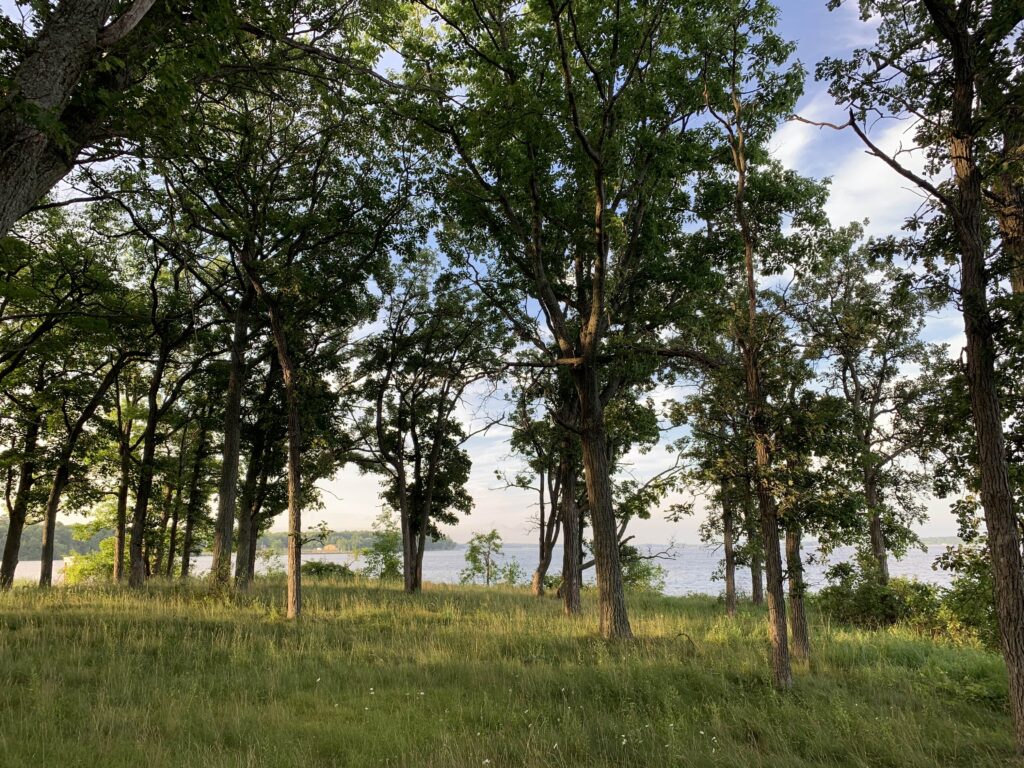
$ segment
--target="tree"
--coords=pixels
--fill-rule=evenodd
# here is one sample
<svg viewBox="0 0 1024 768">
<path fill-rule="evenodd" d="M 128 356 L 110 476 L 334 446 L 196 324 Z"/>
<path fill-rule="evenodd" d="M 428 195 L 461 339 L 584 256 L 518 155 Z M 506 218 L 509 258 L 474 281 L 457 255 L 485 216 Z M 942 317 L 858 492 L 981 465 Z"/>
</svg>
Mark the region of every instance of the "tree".
<svg viewBox="0 0 1024 768">
<path fill-rule="evenodd" d="M 627 372 L 644 359 L 653 367 L 663 351 L 659 329 L 686 310 L 690 289 L 703 281 L 708 269 L 699 254 L 676 251 L 683 225 L 684 181 L 692 169 L 688 150 L 700 142 L 689 123 L 701 109 L 700 95 L 687 75 L 697 69 L 690 32 L 698 27 L 692 6 L 616 5 L 575 0 L 532 5 L 523 13 L 516 3 L 500 3 L 481 15 L 473 2 L 424 4 L 441 31 L 436 46 L 426 36 L 408 42 L 408 81 L 424 94 L 414 105 L 417 119 L 439 146 L 444 247 L 477 267 L 488 290 L 506 308 L 532 303 L 541 316 L 513 326 L 518 337 L 536 348 L 546 365 L 566 368 L 573 385 L 570 430 L 578 434 L 594 540 L 602 636 L 628 638 L 631 634 L 622 582 L 604 410 L 631 379 Z M 458 100 L 439 97 L 458 92 Z"/>
<path fill-rule="evenodd" d="M 869 246 L 853 249 L 851 240 L 859 235 L 859 227 L 836 233 L 836 249 L 824 251 L 823 261 L 801 275 L 791 300 L 813 354 L 831 362 L 825 377 L 830 391 L 844 397 L 852 419 L 855 438 L 853 468 L 858 473 L 868 517 L 868 538 L 883 584 L 888 580 L 888 552 L 894 545 L 899 556 L 912 536 L 910 525 L 922 515 L 912 496 L 924 489 L 924 476 L 907 468 L 903 459 L 924 456 L 931 438 L 926 437 L 915 407 L 927 394 L 920 389 L 926 378 L 912 379 L 905 372 L 907 365 L 927 369 L 932 358 L 945 352 L 919 340 L 928 306 L 924 297 L 912 287 L 910 274 L 892 265 L 874 264 Z"/>
<path fill-rule="evenodd" d="M 783 41 L 773 29 L 777 11 L 763 0 L 744 0 L 705 26 L 703 83 L 705 102 L 719 137 L 725 159 L 721 165 L 734 185 L 730 202 L 735 225 L 725 223 L 724 232 L 733 231 L 742 255 L 744 317 L 736 320 L 735 336 L 743 364 L 749 426 L 754 448 L 754 484 L 760 517 L 761 544 L 764 555 L 774 684 L 783 690 L 792 686 L 783 584 L 783 565 L 779 547 L 778 503 L 770 483 L 773 460 L 761 348 L 766 337 L 758 304 L 758 274 L 779 269 L 778 260 L 794 256 L 794 246 L 799 247 L 800 236 L 786 236 L 782 221 L 791 215 L 794 228 L 813 226 L 823 216 L 813 203 L 824 194 L 794 174 L 785 172 L 768 159 L 766 145 L 781 119 L 791 111 L 803 86 L 803 70 L 797 65 L 786 65 L 794 46 Z"/>
<path fill-rule="evenodd" d="M 487 533 L 474 533 L 469 541 L 465 555 L 467 566 L 460 574 L 460 580 L 464 583 L 471 583 L 481 578 L 488 587 L 497 577 L 500 569 L 497 559 L 502 553 L 502 539 L 497 530 L 493 529 Z"/>
<path fill-rule="evenodd" d="M 981 496 L 994 575 L 1002 648 L 1008 671 L 1010 705 L 1018 748 L 1024 752 L 1024 573 L 1018 524 L 1013 504 L 996 367 L 998 356 L 990 295 L 993 288 L 988 267 L 992 253 L 986 225 L 993 201 L 986 195 L 987 181 L 1006 178 L 992 169 L 994 133 L 1012 124 L 1020 109 L 1019 82 L 1022 61 L 1016 33 L 1024 12 L 1019 3 L 991 2 L 987 0 L 920 0 L 910 3 L 861 1 L 862 16 L 879 15 L 875 45 L 857 50 L 849 61 L 827 59 L 818 66 L 818 78 L 827 79 L 836 102 L 849 108 L 849 120 L 841 127 L 853 130 L 872 154 L 927 194 L 933 219 L 926 225 L 931 232 L 948 233 L 947 241 L 959 252 L 959 284 L 947 263 L 935 263 L 935 269 L 958 297 L 965 325 L 968 389 L 975 432 Z M 952 171 L 952 180 L 943 183 L 909 168 L 899 154 L 887 153 L 869 135 L 865 120 L 871 115 L 915 118 L 914 141 L 926 155 L 931 172 Z M 1013 160 L 1002 168 L 1012 174 L 1015 167 Z M 922 216 L 914 224 L 926 226 Z M 996 202 L 1012 203 L 997 196 Z"/>
<path fill-rule="evenodd" d="M 422 560 L 427 536 L 435 540 L 440 536 L 439 524 L 454 524 L 458 513 L 468 514 L 473 503 L 465 488 L 471 464 L 463 445 L 470 435 L 458 413 L 469 389 L 495 374 L 501 350 L 508 346 L 500 316 L 454 273 L 440 271 L 431 257 L 423 255 L 386 298 L 382 320 L 384 329 L 365 340 L 359 372 L 364 401 L 368 404 L 361 419 L 360 466 L 385 476 L 384 500 L 399 514 L 403 546 L 404 584 L 407 592 L 418 592 L 422 583 Z"/>
</svg>

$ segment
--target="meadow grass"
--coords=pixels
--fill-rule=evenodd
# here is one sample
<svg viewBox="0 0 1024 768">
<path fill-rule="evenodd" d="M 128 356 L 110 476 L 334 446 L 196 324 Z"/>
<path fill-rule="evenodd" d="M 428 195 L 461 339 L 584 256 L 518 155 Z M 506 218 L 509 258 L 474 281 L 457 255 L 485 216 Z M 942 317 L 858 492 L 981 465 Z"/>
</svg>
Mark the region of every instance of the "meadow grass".
<svg viewBox="0 0 1024 768">
<path fill-rule="evenodd" d="M 204 593 L 202 586 L 155 585 L 138 594 L 116 589 L 21 588 L 0 597 L 0 764 L 3 768 L 93 766 L 192 767 L 447 766 L 872 766 L 990 766 L 1014 764 L 1004 665 L 997 655 L 978 649 L 953 647 L 900 630 L 869 632 L 829 625 L 812 615 L 813 664 L 796 668 L 793 692 L 778 694 L 769 685 L 764 615 L 749 605 L 732 621 L 713 597 L 631 597 L 635 642 L 607 643 L 596 637 L 596 604 L 589 594 L 579 619 L 565 619 L 556 600 L 533 598 L 523 590 L 430 585 L 416 597 L 376 583 L 306 582 L 302 621 L 291 624 L 283 618 L 283 583 L 263 578 L 249 597 L 222 598 Z"/>
</svg>

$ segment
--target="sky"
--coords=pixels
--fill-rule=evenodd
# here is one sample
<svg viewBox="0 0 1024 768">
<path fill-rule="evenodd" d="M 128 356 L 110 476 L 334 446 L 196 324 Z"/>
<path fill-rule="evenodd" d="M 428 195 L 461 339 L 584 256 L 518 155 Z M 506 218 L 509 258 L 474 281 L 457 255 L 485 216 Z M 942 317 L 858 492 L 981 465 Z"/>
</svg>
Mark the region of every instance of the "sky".
<svg viewBox="0 0 1024 768">
<path fill-rule="evenodd" d="M 854 135 L 790 121 L 781 127 L 772 144 L 773 154 L 786 165 L 806 176 L 832 179 L 832 193 L 826 209 L 835 225 L 867 220 L 867 234 L 881 236 L 899 231 L 903 221 L 921 205 L 921 196 L 907 187 L 907 182 L 874 158 L 868 157 Z M 810 74 L 796 112 L 808 118 L 843 123 L 844 111 L 833 103 L 823 85 L 813 81 L 814 66 L 827 55 L 842 55 L 873 40 L 873 24 L 858 19 L 855 1 L 829 13 L 825 0 L 779 0 L 781 35 L 797 44 L 795 56 Z M 536 539 L 529 521 L 535 514 L 535 493 L 504 489 L 495 472 L 515 470 L 519 463 L 509 452 L 507 429 L 497 428 L 470 440 L 466 446 L 474 465 L 468 486 L 476 505 L 471 515 L 445 532 L 457 541 L 465 541 L 476 531 L 498 530 L 506 542 L 527 542 Z M 320 483 L 324 510 L 306 512 L 307 526 L 323 519 L 334 530 L 368 529 L 381 510 L 379 479 L 346 467 L 331 480 Z M 663 513 L 655 512 L 649 521 L 634 521 L 629 528 L 638 543 L 698 543 L 698 528 L 706 512 L 703 500 L 685 492 L 667 499 L 665 505 L 680 501 L 696 501 L 696 514 L 677 523 L 665 522 Z M 963 346 L 963 326 L 956 313 L 948 309 L 929 318 L 924 338 L 929 341 L 948 343 L 955 356 Z M 917 529 L 921 536 L 952 536 L 957 529 L 946 500 L 928 499 L 929 520 Z M 627 470 L 642 480 L 672 465 L 673 458 L 660 447 L 647 454 L 627 457 Z M 874 126 L 870 136 L 885 149 L 910 143 L 907 123 L 892 122 Z M 16 19 L 13 0 L 0 0 L 0 10 Z M 682 396 L 685 392 L 661 392 L 660 396 Z M 283 530 L 283 518 L 274 527 Z"/>
</svg>

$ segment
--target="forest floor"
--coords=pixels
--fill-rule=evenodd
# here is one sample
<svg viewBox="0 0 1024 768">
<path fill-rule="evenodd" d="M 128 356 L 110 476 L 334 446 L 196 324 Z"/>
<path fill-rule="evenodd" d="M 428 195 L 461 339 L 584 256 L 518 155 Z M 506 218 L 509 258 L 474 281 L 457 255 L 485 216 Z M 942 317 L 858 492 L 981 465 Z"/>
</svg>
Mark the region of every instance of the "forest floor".
<svg viewBox="0 0 1024 768">
<path fill-rule="evenodd" d="M 793 692 L 779 695 L 768 684 L 766 625 L 761 612 L 748 605 L 731 621 L 715 598 L 634 596 L 630 602 L 636 641 L 610 644 L 596 637 L 596 604 L 588 594 L 579 620 L 566 620 L 555 599 L 537 599 L 520 590 L 433 586 L 414 598 L 385 586 L 306 581 L 301 623 L 283 619 L 283 582 L 264 578 L 251 595 L 231 600 L 205 595 L 199 587 L 153 586 L 140 595 L 121 590 L 21 588 L 0 596 L 0 764 L 5 768 L 68 768 L 83 766 L 167 768 L 379 766 L 437 767 L 590 766 L 871 766 L 993 766 L 1014 764 L 1004 667 L 999 656 L 979 649 L 953 647 L 900 630 L 868 632 L 827 625 L 812 615 L 813 664 L 796 668 Z"/>
</svg>

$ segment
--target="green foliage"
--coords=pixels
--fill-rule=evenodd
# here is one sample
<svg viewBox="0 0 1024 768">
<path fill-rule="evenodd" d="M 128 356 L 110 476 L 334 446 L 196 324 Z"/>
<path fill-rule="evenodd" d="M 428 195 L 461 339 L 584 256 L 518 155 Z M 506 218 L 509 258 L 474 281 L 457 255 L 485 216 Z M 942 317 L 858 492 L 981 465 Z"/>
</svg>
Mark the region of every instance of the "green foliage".
<svg viewBox="0 0 1024 768">
<path fill-rule="evenodd" d="M 988 555 L 982 540 L 974 545 L 966 545 L 950 548 L 939 559 L 937 564 L 942 568 L 955 574 L 952 584 L 944 593 L 943 604 L 943 615 L 951 634 L 968 638 L 976 638 L 978 642 L 994 650 L 999 649 L 999 634 L 995 603 L 994 578 Z"/>
<path fill-rule="evenodd" d="M 106 584 L 112 581 L 114 569 L 116 537 L 109 537 L 100 541 L 98 549 L 89 553 L 76 555 L 68 559 L 65 565 L 63 573 L 64 583 L 69 586 L 88 584 Z"/>
<path fill-rule="evenodd" d="M 55 528 L 54 547 L 54 559 L 63 559 L 70 556 L 96 552 L 104 539 L 114 533 L 111 529 L 104 527 L 94 531 L 84 531 L 77 525 L 68 525 L 58 520 Z M 23 530 L 20 560 L 35 560 L 40 557 L 43 529 L 42 525 L 30 525 Z M 9 524 L 7 516 L 0 516 L 0 542 L 5 541 Z"/>
<path fill-rule="evenodd" d="M 363 574 L 368 577 L 383 580 L 397 580 L 402 578 L 403 572 L 401 532 L 390 510 L 384 510 L 375 522 L 372 542 L 368 550 L 363 551 L 364 561 Z"/>
<path fill-rule="evenodd" d="M 303 577 L 310 577 L 316 579 L 324 579 L 347 580 L 354 578 L 355 573 L 349 564 L 318 560 L 308 560 L 303 563 L 301 567 Z"/>
<path fill-rule="evenodd" d="M 857 564 L 841 563 L 831 566 L 826 575 L 830 584 L 818 593 L 816 600 L 821 610 L 840 622 L 871 628 L 890 626 L 903 622 L 931 621 L 939 609 L 939 592 L 935 586 L 912 580 L 894 578 L 884 583 L 874 563 L 863 555 Z"/>
<path fill-rule="evenodd" d="M 660 594 L 664 591 L 668 573 L 666 569 L 654 560 L 645 556 L 635 547 L 627 545 L 620 547 L 620 561 L 622 565 L 623 582 L 627 589 L 634 591 L 645 592 Z"/>
<path fill-rule="evenodd" d="M 509 586 L 518 586 L 522 585 L 526 582 L 528 574 L 518 561 L 513 559 L 503 564 L 498 568 L 497 581 L 502 584 Z"/>
<path fill-rule="evenodd" d="M 465 584 L 480 580 L 487 586 L 498 579 L 502 566 L 496 559 L 502 554 L 502 538 L 495 528 L 486 533 L 474 533 L 468 543 L 465 558 L 467 565 L 460 575 L 461 582 Z"/>
<path fill-rule="evenodd" d="M 946 638 L 958 644 L 980 645 L 998 650 L 998 630 L 996 622 L 992 573 L 987 559 L 979 549 L 971 547 L 950 548 L 939 560 L 942 567 L 958 573 L 950 588 L 942 588 L 911 579 L 894 578 L 883 584 L 873 559 L 865 553 L 856 564 L 840 563 L 829 569 L 827 576 L 830 584 L 814 597 L 814 602 L 822 612 L 843 623 L 870 628 L 903 625 L 933 636 Z"/>
</svg>

